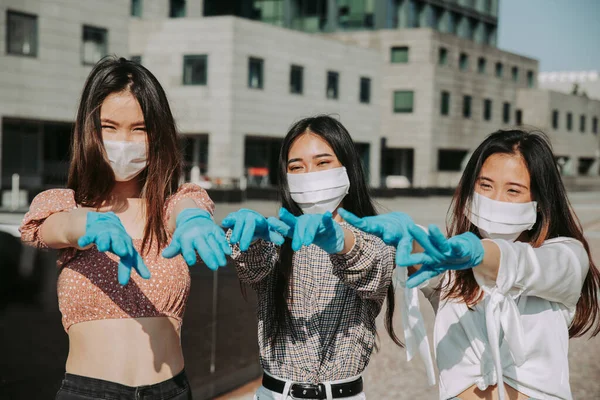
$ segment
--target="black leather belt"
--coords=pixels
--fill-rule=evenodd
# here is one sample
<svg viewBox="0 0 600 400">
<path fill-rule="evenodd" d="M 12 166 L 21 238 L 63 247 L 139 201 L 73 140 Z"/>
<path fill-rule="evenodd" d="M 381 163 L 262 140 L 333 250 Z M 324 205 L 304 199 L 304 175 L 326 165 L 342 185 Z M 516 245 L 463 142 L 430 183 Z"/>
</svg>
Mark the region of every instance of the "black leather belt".
<svg viewBox="0 0 600 400">
<path fill-rule="evenodd" d="M 325 385 L 322 383 L 317 384 L 301 383 L 295 383 L 290 386 L 289 396 L 295 399 L 327 399 Z M 363 390 L 363 381 L 361 376 L 359 378 L 351 382 L 335 384 L 331 384 L 332 396 L 334 398 L 344 398 L 354 396 L 362 392 Z M 263 374 L 262 385 L 267 389 L 281 394 L 284 390 L 286 382 L 278 379 L 266 374 Z"/>
</svg>

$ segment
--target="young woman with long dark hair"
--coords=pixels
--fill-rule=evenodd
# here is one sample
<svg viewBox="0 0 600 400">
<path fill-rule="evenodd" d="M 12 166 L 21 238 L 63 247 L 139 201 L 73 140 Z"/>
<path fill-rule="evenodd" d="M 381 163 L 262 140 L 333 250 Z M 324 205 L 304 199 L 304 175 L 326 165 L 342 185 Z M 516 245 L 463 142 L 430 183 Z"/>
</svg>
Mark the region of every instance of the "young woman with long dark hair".
<svg viewBox="0 0 600 400">
<path fill-rule="evenodd" d="M 325 399 L 338 398 L 363 399 L 361 374 L 369 362 L 376 336 L 375 320 L 388 294 L 390 308 L 386 317 L 386 325 L 392 337 L 400 345 L 390 325 L 394 303 L 392 281 L 394 248 L 374 236 L 345 224 L 337 213 L 340 204 L 360 216 L 376 215 L 376 211 L 369 194 L 359 155 L 349 134 L 340 122 L 328 115 L 304 119 L 293 125 L 283 141 L 279 159 L 279 179 L 282 207 L 279 220 L 273 217 L 268 219 L 251 210 L 239 210 L 224 219 L 223 226 L 231 229 L 229 235 L 240 280 L 250 285 L 258 295 L 258 331 L 261 363 L 264 370 L 263 385 L 256 393 L 256 399 L 286 399 L 290 398 Z"/>
<path fill-rule="evenodd" d="M 600 285 L 600 272 L 592 260 L 589 247 L 580 224 L 570 204 L 548 139 L 543 133 L 511 130 L 494 132 L 480 144 L 469 160 L 453 198 L 447 239 L 436 226 L 430 226 L 427 240 L 418 240 L 431 245 L 422 253 L 408 256 L 398 264 L 411 267 L 407 287 L 415 287 L 438 275 L 442 277 L 435 298 L 439 301 L 434 330 L 437 365 L 440 373 L 440 399 L 572 399 L 569 382 L 568 339 L 590 332 L 594 337 L 600 330 L 598 292 Z"/>
<path fill-rule="evenodd" d="M 66 374 L 56 398 L 60 400 L 112 398 L 129 399 L 192 399 L 185 371 L 180 339 L 182 319 L 190 287 L 189 265 L 196 264 L 196 250 L 211 269 L 225 265 L 225 256 L 230 250 L 222 229 L 212 221 L 213 203 L 203 188 L 188 184 L 179 187 L 181 161 L 175 124 L 165 93 L 156 78 L 143 66 L 123 59 L 105 58 L 93 68 L 84 86 L 75 124 L 67 189 L 53 189 L 40 193 L 33 201 L 21 225 L 22 241 L 37 247 L 59 249 L 58 301 L 64 327 L 69 337 L 69 352 L 66 364 Z"/>
</svg>

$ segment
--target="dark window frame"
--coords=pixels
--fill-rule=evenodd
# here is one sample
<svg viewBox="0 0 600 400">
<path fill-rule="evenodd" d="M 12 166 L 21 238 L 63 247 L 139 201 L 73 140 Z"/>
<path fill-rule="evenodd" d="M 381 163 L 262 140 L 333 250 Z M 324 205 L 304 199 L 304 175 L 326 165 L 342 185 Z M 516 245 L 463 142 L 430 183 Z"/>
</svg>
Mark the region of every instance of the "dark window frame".
<svg viewBox="0 0 600 400">
<path fill-rule="evenodd" d="M 371 78 L 362 76 L 364 77 L 360 77 L 359 82 L 359 102 L 362 104 L 369 104 L 371 103 L 370 98 L 371 100 Z"/>
<path fill-rule="evenodd" d="M 463 118 L 468 119 L 472 118 L 472 96 L 470 95 L 463 95 L 463 101 L 462 114 Z"/>
<path fill-rule="evenodd" d="M 393 111 L 394 113 L 403 114 L 407 114 L 414 113 L 414 108 L 415 110 L 414 103 L 415 98 L 414 94 L 414 90 L 397 90 L 393 92 Z M 401 109 L 396 107 L 396 94 L 399 93 L 411 93 L 411 105 L 410 109 L 406 108 L 407 109 Z"/>
<path fill-rule="evenodd" d="M 336 71 L 328 70 L 326 77 L 326 98 L 332 100 L 338 100 L 339 98 L 340 77 L 340 73 Z M 334 92 L 333 95 L 329 95 L 330 84 L 334 84 L 332 88 Z"/>
<path fill-rule="evenodd" d="M 24 12 L 7 9 L 5 14 L 6 20 L 6 25 L 5 50 L 5 54 L 10 55 L 34 58 L 38 58 L 39 48 L 39 38 L 38 17 L 36 14 L 26 13 Z M 34 50 L 28 54 L 22 52 L 18 52 L 10 51 L 10 44 L 13 38 L 14 32 L 11 32 L 9 19 L 11 15 L 22 18 L 28 18 L 33 20 L 35 42 Z"/>
<path fill-rule="evenodd" d="M 410 47 L 408 46 L 392 46 L 390 49 L 390 63 L 395 64 L 405 64 L 410 62 Z M 394 61 L 394 57 L 395 51 L 399 51 L 401 50 L 406 50 L 406 60 L 404 61 Z"/>
<path fill-rule="evenodd" d="M 182 85 L 187 86 L 208 86 L 208 54 L 188 54 L 183 56 L 183 66 Z M 194 81 L 192 76 L 188 76 L 186 73 L 187 61 L 203 61 L 204 65 L 204 73 L 202 79 L 199 81 Z M 185 79 L 189 77 L 191 79 Z"/>
<path fill-rule="evenodd" d="M 290 67 L 290 94 L 302 95 L 304 87 L 304 67 L 293 63 Z M 299 83 L 295 82 L 295 78 L 299 78 Z"/>
<path fill-rule="evenodd" d="M 440 115 L 445 116 L 449 116 L 450 114 L 451 100 L 451 93 L 447 91 L 442 91 L 441 93 L 440 106 Z"/>
<path fill-rule="evenodd" d="M 264 59 L 262 58 L 250 56 L 248 59 L 248 71 L 247 88 L 255 90 L 264 90 Z M 253 65 L 259 67 L 258 79 L 258 83 L 255 87 L 252 83 L 253 73 L 252 75 Z"/>
<path fill-rule="evenodd" d="M 492 120 L 493 112 L 493 104 L 492 99 L 486 98 L 483 102 L 483 120 L 486 121 L 490 121 Z"/>
<path fill-rule="evenodd" d="M 89 61 L 85 60 L 85 51 L 84 49 L 86 41 L 85 42 L 86 29 L 89 33 L 93 32 L 97 34 L 102 32 L 104 40 L 104 54 L 101 55 L 100 58 L 101 59 L 109 54 L 108 47 L 109 42 L 108 35 L 109 34 L 108 29 L 96 26 L 84 24 L 82 26 L 81 52 L 81 59 L 82 65 L 91 66 L 95 65 L 99 60 Z"/>
<path fill-rule="evenodd" d="M 559 124 L 560 120 L 559 111 L 558 109 L 554 109 L 552 112 L 552 128 L 555 129 L 559 129 Z"/>
<path fill-rule="evenodd" d="M 509 102 L 503 102 L 503 113 L 502 120 L 504 124 L 510 124 L 510 114 L 511 106 Z"/>
</svg>

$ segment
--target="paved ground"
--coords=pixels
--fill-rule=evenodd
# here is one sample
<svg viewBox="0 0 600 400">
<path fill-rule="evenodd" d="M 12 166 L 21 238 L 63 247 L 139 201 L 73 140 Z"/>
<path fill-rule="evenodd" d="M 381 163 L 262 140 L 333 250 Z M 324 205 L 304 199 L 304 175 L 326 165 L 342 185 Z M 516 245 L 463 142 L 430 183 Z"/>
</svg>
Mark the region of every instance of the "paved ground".
<svg viewBox="0 0 600 400">
<path fill-rule="evenodd" d="M 364 376 L 367 397 L 371 399 L 437 399 L 437 391 L 436 387 L 427 387 L 424 368 L 419 359 L 407 364 L 404 351 L 396 347 L 388 338 L 383 329 L 383 323 L 380 318 L 378 325 L 380 329 L 379 339 L 380 351 L 373 356 Z M 570 361 L 571 383 L 574 399 L 600 399 L 600 337 L 592 339 L 582 338 L 570 340 Z M 379 200 L 380 210 L 397 210 L 407 212 L 418 222 L 425 225 L 431 223 L 443 225 L 450 198 L 446 197 L 432 197 L 428 198 L 400 198 Z M 572 193 L 569 197 L 583 225 L 593 253 L 596 264 L 600 264 L 600 192 L 588 192 L 584 193 Z M 260 382 L 253 381 L 241 388 L 218 398 L 223 399 L 241 400 L 252 399 L 252 394 Z M 246 202 L 243 207 L 251 208 L 269 215 L 275 215 L 277 204 L 268 202 Z M 432 339 L 433 313 L 423 298 L 423 310 L 430 337 Z M 221 218 L 231 211 L 235 211 L 240 206 L 219 204 L 217 218 Z M 400 314 L 396 313 L 395 324 L 396 330 L 401 330 Z"/>
</svg>

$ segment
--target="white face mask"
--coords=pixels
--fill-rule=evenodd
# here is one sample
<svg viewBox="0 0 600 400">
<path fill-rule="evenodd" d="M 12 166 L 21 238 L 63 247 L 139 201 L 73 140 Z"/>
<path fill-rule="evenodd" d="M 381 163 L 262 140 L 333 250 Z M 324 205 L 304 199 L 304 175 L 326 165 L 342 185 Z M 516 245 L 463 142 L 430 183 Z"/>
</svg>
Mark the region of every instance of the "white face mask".
<svg viewBox="0 0 600 400">
<path fill-rule="evenodd" d="M 521 233 L 532 228 L 537 220 L 537 202 L 517 203 L 505 202 L 493 200 L 474 192 L 469 218 L 472 223 L 477 226 L 482 237 L 493 239 L 503 239 L 509 241 L 514 241 L 519 237 Z"/>
<path fill-rule="evenodd" d="M 328 211 L 333 212 L 341 202 L 348 192 L 350 185 L 349 179 L 345 167 L 341 167 L 318 172 L 293 174 L 287 173 L 287 179 L 291 197 L 299 206 L 302 210 L 304 214 L 322 214 Z"/>
<path fill-rule="evenodd" d="M 129 181 L 139 174 L 147 166 L 147 146 L 145 142 L 112 141 L 108 140 L 104 140 L 104 145 L 106 153 L 115 176 L 116 181 Z"/>
</svg>

